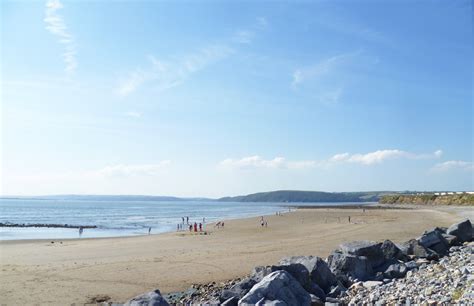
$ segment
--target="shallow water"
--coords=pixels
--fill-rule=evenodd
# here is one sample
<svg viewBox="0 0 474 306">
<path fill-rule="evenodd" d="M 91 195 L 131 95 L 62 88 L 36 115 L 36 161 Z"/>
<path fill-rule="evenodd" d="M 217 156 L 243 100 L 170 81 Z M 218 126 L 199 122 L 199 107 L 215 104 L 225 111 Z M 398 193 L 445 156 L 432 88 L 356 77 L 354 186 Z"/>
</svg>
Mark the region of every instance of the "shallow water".
<svg viewBox="0 0 474 306">
<path fill-rule="evenodd" d="M 150 226 L 152 234 L 175 231 L 178 223 L 182 222 L 181 217 L 189 216 L 190 223 L 201 223 L 205 217 L 205 223 L 222 220 L 273 214 L 277 211 L 287 211 L 291 203 L 263 203 L 241 202 L 193 201 L 106 201 L 48 200 L 13 199 L 0 199 L 0 222 L 23 223 L 36 223 L 82 225 L 97 225 L 97 229 L 84 229 L 82 238 L 146 235 Z M 79 237 L 78 229 L 60 228 L 13 228 L 1 227 L 0 232 L 0 240 L 35 239 L 54 239 L 75 238 Z M 349 203 L 306 203 L 304 204 L 317 206 L 324 205 L 345 205 Z"/>
</svg>

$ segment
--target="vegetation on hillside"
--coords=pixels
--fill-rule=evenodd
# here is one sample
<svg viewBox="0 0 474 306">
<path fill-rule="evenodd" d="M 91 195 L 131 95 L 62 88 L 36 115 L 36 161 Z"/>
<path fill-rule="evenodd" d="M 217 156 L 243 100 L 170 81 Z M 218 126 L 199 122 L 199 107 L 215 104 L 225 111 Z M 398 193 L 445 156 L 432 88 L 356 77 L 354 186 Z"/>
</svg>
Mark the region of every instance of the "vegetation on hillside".
<svg viewBox="0 0 474 306">
<path fill-rule="evenodd" d="M 413 195 L 399 194 L 385 195 L 380 198 L 379 203 L 384 204 L 409 204 L 432 205 L 455 205 L 470 206 L 474 206 L 474 194 L 462 193 L 464 194 L 450 194 L 446 195 L 426 194 L 411 194 Z"/>
<path fill-rule="evenodd" d="M 378 201 L 381 195 L 389 193 L 387 192 L 346 192 L 336 193 L 312 191 L 279 190 L 281 191 L 264 192 L 240 196 L 219 198 L 219 201 L 246 202 L 307 202 L 352 202 L 374 202 Z"/>
</svg>

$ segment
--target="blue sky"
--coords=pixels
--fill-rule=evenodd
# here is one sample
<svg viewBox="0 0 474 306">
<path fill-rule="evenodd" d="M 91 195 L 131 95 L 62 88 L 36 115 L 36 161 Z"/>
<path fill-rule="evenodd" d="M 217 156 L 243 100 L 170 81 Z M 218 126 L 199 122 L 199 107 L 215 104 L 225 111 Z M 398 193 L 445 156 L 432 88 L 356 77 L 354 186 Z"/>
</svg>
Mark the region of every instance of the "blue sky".
<svg viewBox="0 0 474 306">
<path fill-rule="evenodd" d="M 474 190 L 473 143 L 473 30 L 471 1 L 313 1 L 309 2 L 125 1 L 1 1 L 2 195 L 65 194 L 142 194 L 215 197 L 281 189 L 336 191 L 390 190 Z"/>
</svg>

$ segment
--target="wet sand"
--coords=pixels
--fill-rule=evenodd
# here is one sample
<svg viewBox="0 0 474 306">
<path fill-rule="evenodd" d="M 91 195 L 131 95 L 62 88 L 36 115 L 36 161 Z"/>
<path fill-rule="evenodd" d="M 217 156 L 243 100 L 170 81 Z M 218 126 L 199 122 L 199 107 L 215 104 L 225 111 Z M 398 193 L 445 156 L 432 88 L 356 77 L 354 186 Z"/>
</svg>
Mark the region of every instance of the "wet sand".
<svg viewBox="0 0 474 306">
<path fill-rule="evenodd" d="M 279 216 L 267 216 L 268 228 L 260 227 L 259 218 L 254 218 L 225 221 L 225 229 L 214 229 L 211 224 L 206 227 L 210 235 L 198 235 L 185 232 L 135 237 L 59 240 L 14 241 L 0 241 L 0 304 L 17 305 L 45 304 L 49 305 L 84 304 L 97 295 L 109 295 L 114 302 L 123 302 L 138 294 L 158 288 L 164 293 L 187 289 L 192 283 L 206 283 L 212 281 L 223 281 L 248 274 L 254 266 L 274 264 L 282 257 L 296 255 L 314 255 L 325 257 L 342 242 L 361 239 L 378 240 L 390 239 L 397 242 L 417 237 L 426 229 L 436 226 L 447 226 L 461 219 L 463 211 L 472 212 L 472 208 L 461 208 L 415 207 L 411 209 L 368 209 L 364 212 L 358 208 L 336 209 L 332 208 L 312 209 L 302 209 Z M 351 215 L 351 224 L 347 222 Z"/>
</svg>

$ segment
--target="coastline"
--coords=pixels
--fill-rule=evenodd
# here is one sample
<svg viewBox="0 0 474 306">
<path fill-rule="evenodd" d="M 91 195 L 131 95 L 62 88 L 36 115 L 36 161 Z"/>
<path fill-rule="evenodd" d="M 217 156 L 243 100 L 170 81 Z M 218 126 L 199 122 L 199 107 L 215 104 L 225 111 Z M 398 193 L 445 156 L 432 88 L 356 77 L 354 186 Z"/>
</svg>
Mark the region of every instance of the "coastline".
<svg viewBox="0 0 474 306">
<path fill-rule="evenodd" d="M 0 275 L 0 302 L 10 304 L 49 304 L 53 305 L 89 302 L 94 296 L 107 295 L 115 302 L 122 302 L 138 294 L 158 288 L 165 293 L 184 290 L 196 283 L 219 282 L 247 275 L 254 266 L 273 264 L 283 257 L 295 255 L 314 255 L 325 257 L 342 242 L 365 239 L 372 240 L 389 239 L 398 242 L 420 235 L 424 229 L 434 226 L 446 226 L 461 219 L 456 211 L 434 207 L 406 209 L 368 209 L 364 212 L 358 208 L 333 208 L 301 209 L 278 216 L 267 216 L 268 228 L 259 227 L 259 218 L 226 220 L 225 229 L 218 230 L 211 226 L 210 235 L 195 235 L 184 232 L 173 232 L 153 235 L 101 238 L 63 239 L 51 245 L 51 239 L 0 241 L 1 270 Z M 349 215 L 353 218 L 351 223 L 346 222 Z M 26 289 L 29 295 L 22 294 Z"/>
<path fill-rule="evenodd" d="M 153 228 L 152 235 L 176 232 L 176 224 L 164 228 L 160 227 L 157 228 L 150 224 L 143 228 L 119 230 L 105 226 L 99 226 L 94 223 L 82 226 L 81 225 L 39 223 L 39 227 L 34 223 L 20 223 L 19 226 L 12 226 L 10 222 L 0 223 L 0 230 L 9 229 L 16 235 L 19 233 L 15 229 L 21 230 L 26 229 L 33 231 L 25 235 L 20 234 L 20 238 L 5 238 L 0 235 L 0 244 L 4 241 L 31 241 L 42 240 L 46 241 L 59 240 L 90 239 L 115 238 L 128 237 L 136 237 L 148 235 L 147 230 L 149 225 Z M 376 204 L 376 202 L 345 202 L 323 203 L 302 203 L 300 208 L 298 203 L 278 202 L 279 203 L 254 202 L 255 206 L 263 205 L 263 211 L 259 212 L 232 214 L 227 216 L 215 217 L 207 217 L 208 224 L 212 224 L 219 221 L 237 220 L 272 215 L 278 211 L 285 214 L 289 209 L 306 208 L 357 208 L 362 206 L 367 207 Z M 85 234 L 79 239 L 76 232 L 69 231 L 72 229 L 78 229 L 81 227 L 85 228 Z M 56 232 L 45 233 L 40 231 L 56 230 L 68 230 L 60 235 Z M 190 220 L 190 224 L 195 221 L 199 222 L 195 218 Z M 268 204 L 272 205 L 270 212 Z M 181 217 L 176 217 L 177 222 Z M 105 235 L 103 231 L 107 231 Z M 36 236 L 44 236 L 42 237 L 34 237 Z M 227 204 L 231 202 L 224 202 Z M 6 224 L 8 226 L 1 226 Z"/>
</svg>

